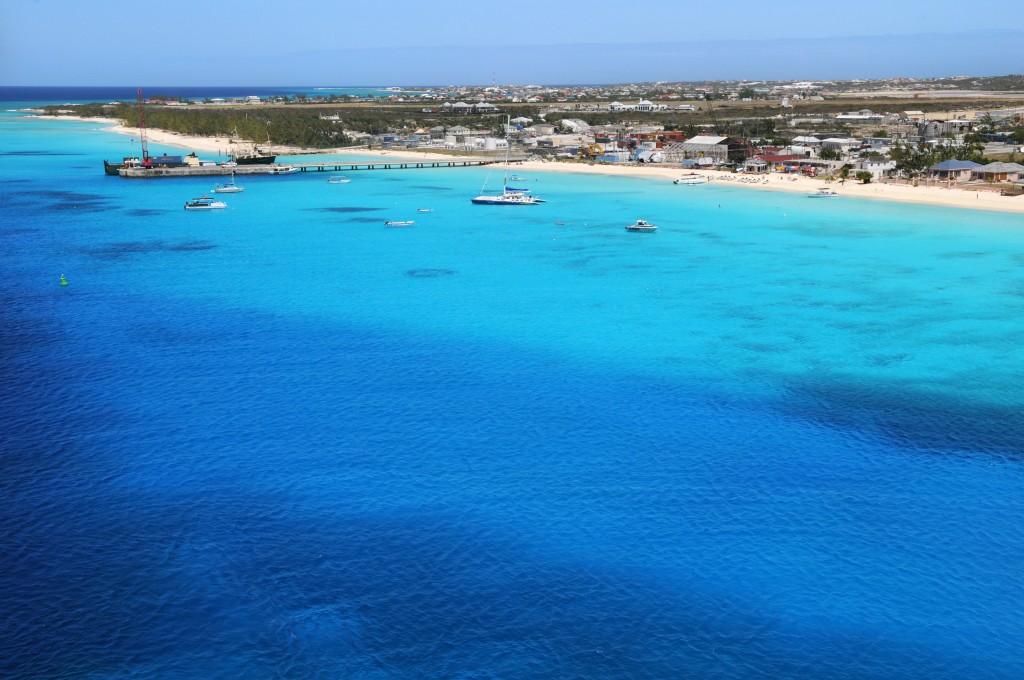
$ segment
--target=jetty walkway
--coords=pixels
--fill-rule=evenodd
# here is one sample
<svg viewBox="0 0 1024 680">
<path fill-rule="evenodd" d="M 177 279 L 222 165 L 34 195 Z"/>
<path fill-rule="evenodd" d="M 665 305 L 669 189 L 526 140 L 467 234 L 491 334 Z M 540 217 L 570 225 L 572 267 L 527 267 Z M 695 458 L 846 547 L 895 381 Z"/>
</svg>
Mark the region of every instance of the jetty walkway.
<svg viewBox="0 0 1024 680">
<path fill-rule="evenodd" d="M 365 163 L 356 163 L 332 161 L 311 163 L 295 163 L 259 165 L 206 165 L 200 166 L 147 168 L 137 167 L 121 168 L 118 172 L 119 176 L 127 178 L 152 178 L 245 175 L 290 175 L 307 172 L 346 172 L 384 170 L 442 168 L 474 167 L 504 163 L 504 159 L 487 159 L 485 160 L 431 161 L 408 160 Z"/>
</svg>

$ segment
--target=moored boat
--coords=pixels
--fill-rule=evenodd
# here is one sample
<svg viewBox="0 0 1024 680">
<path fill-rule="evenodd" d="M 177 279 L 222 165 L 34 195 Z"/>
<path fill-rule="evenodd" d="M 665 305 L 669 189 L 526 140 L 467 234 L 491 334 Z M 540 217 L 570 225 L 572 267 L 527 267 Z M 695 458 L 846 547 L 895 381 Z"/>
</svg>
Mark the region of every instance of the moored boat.
<svg viewBox="0 0 1024 680">
<path fill-rule="evenodd" d="M 223 209 L 227 207 L 226 203 L 221 201 L 217 201 L 204 195 L 204 196 L 192 199 L 184 204 L 184 210 L 204 210 Z"/>
<path fill-rule="evenodd" d="M 840 195 L 835 191 L 828 188 L 822 188 L 814 192 L 808 194 L 808 197 L 831 197 Z"/>
<path fill-rule="evenodd" d="M 349 183 L 351 180 L 341 174 L 340 176 L 331 176 L 327 181 L 328 183 L 333 184 L 340 184 Z"/>
<path fill-rule="evenodd" d="M 269 165 L 274 163 L 276 159 L 276 155 L 266 154 L 260 151 L 258 147 L 254 146 L 252 153 L 241 155 L 236 155 L 233 159 L 236 164 L 241 165 Z"/>
<path fill-rule="evenodd" d="M 219 184 L 215 185 L 213 191 L 217 193 L 239 193 L 244 191 L 244 188 L 235 184 L 234 174 L 232 172 L 231 181 L 228 183 L 223 185 Z"/>
<path fill-rule="evenodd" d="M 414 224 L 413 220 L 399 221 L 390 220 L 384 222 L 385 226 L 394 227 L 399 227 L 410 226 Z"/>
<path fill-rule="evenodd" d="M 673 181 L 674 184 L 681 185 L 697 185 L 707 183 L 707 180 L 705 176 L 694 174 L 687 174 Z"/>
<path fill-rule="evenodd" d="M 471 203 L 479 205 L 534 205 L 546 202 L 530 194 L 528 189 L 519 189 L 508 186 L 509 152 L 510 144 L 506 143 L 506 151 L 502 193 L 495 195 L 483 194 L 471 199 Z"/>
<path fill-rule="evenodd" d="M 106 175 L 119 176 L 119 171 L 124 168 L 140 166 L 142 161 L 137 157 L 124 157 L 121 163 L 112 163 L 104 160 L 104 170 Z"/>
</svg>

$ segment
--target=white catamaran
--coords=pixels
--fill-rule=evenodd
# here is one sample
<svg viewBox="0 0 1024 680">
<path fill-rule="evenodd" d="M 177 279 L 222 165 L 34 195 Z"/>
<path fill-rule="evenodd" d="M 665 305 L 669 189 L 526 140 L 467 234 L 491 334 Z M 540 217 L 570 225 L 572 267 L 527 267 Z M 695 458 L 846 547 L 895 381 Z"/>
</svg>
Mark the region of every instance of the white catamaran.
<svg viewBox="0 0 1024 680">
<path fill-rule="evenodd" d="M 510 145 L 507 132 L 509 122 L 507 119 L 506 132 L 506 154 L 503 181 L 503 189 L 501 194 L 493 195 L 483 194 L 472 199 L 472 204 L 485 205 L 535 205 L 546 201 L 530 194 L 528 189 L 521 189 L 508 186 L 509 151 Z"/>
</svg>

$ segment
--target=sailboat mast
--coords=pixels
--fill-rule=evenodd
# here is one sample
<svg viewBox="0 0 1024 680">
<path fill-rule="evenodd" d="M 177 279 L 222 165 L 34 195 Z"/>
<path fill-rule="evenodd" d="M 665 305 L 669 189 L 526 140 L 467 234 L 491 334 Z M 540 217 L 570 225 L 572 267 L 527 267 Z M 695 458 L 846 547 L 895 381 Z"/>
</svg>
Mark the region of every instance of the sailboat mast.
<svg viewBox="0 0 1024 680">
<path fill-rule="evenodd" d="M 504 167 L 503 188 L 503 194 L 507 193 L 507 183 L 509 160 L 509 149 L 510 145 L 509 138 L 510 115 L 506 115 L 505 135 L 506 147 L 506 155 Z"/>
</svg>

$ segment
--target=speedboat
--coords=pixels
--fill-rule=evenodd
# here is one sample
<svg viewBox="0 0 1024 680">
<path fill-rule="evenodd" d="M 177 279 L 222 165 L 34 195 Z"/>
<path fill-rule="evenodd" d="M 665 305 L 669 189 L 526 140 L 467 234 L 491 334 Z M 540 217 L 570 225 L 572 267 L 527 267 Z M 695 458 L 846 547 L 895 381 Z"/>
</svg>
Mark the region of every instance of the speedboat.
<svg viewBox="0 0 1024 680">
<path fill-rule="evenodd" d="M 418 214 L 419 213 L 429 213 L 433 212 L 433 209 L 429 208 L 421 208 L 417 209 Z"/>
<path fill-rule="evenodd" d="M 331 184 L 343 184 L 348 183 L 352 181 L 344 176 L 331 176 L 327 181 Z"/>
<path fill-rule="evenodd" d="M 626 231 L 645 232 L 653 232 L 657 230 L 657 226 L 649 223 L 645 220 L 639 219 L 633 224 L 625 226 Z"/>
<path fill-rule="evenodd" d="M 204 210 L 223 209 L 227 207 L 227 203 L 220 201 L 216 201 L 204 195 L 186 202 L 184 205 L 184 210 Z"/>
<path fill-rule="evenodd" d="M 293 166 L 287 165 L 273 165 L 270 170 L 270 174 L 285 174 L 289 173 L 298 172 L 299 168 Z"/>
<path fill-rule="evenodd" d="M 816 192 L 808 194 L 808 197 L 831 197 L 840 195 L 835 191 L 828 188 L 820 188 Z"/>
<path fill-rule="evenodd" d="M 707 179 L 703 176 L 694 174 L 685 175 L 673 181 L 674 184 L 681 185 L 697 185 L 707 183 Z"/>
<path fill-rule="evenodd" d="M 396 221 L 391 220 L 384 222 L 385 226 L 394 227 L 399 227 L 410 226 L 414 224 L 414 221 L 410 220 L 404 221 Z"/>
</svg>

